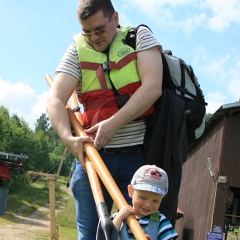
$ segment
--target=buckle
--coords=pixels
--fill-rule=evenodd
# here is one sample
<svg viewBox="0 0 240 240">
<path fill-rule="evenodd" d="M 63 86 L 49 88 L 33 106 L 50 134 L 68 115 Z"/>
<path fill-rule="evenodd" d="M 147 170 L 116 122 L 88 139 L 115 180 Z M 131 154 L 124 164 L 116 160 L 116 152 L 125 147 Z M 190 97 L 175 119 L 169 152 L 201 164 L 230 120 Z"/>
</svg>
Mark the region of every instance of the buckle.
<svg viewBox="0 0 240 240">
<path fill-rule="evenodd" d="M 109 61 L 105 62 L 104 61 L 101 65 L 102 68 L 104 72 L 109 70 Z"/>
</svg>

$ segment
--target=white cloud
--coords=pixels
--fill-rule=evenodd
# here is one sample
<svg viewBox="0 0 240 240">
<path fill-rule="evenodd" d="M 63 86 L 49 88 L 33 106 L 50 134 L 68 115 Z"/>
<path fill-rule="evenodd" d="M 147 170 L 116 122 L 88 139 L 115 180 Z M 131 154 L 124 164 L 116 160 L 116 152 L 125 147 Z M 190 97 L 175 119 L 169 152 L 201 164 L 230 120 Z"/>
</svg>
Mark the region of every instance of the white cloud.
<svg viewBox="0 0 240 240">
<path fill-rule="evenodd" d="M 225 98 L 226 100 L 226 95 L 225 95 L 222 93 L 218 91 L 214 92 L 209 92 L 207 96 L 207 98 L 211 101 L 220 102 L 224 102 Z"/>
<path fill-rule="evenodd" d="M 121 26 L 132 26 L 133 25 L 129 18 L 124 14 L 123 13 L 119 13 L 120 23 Z"/>
<path fill-rule="evenodd" d="M 149 17 L 153 19 L 159 26 L 171 27 L 174 32 L 174 27 L 177 29 L 181 29 L 188 33 L 200 26 L 211 29 L 211 30 L 220 32 L 229 27 L 233 23 L 240 23 L 240 0 L 207 0 L 203 1 L 183 0 L 147 0 L 149 1 L 142 0 L 134 1 L 130 0 L 126 0 L 125 3 L 132 9 L 139 9 L 144 15 Z M 193 11 L 189 11 L 190 8 Z"/>
<path fill-rule="evenodd" d="M 204 13 L 199 14 L 201 15 L 194 15 L 189 18 L 184 19 L 181 23 L 182 28 L 184 29 L 186 33 L 190 33 L 204 22 L 206 18 L 206 14 Z"/>
<path fill-rule="evenodd" d="M 225 105 L 226 99 L 226 95 L 223 94 L 219 92 L 209 92 L 206 96 L 206 97 L 208 104 L 206 108 L 206 112 L 209 113 L 213 113 L 219 109 L 219 107 L 223 105 L 224 103 Z"/>
<path fill-rule="evenodd" d="M 126 1 L 130 7 L 135 8 L 137 7 L 148 13 L 152 12 L 150 13 L 153 15 L 157 13 L 161 13 L 163 14 L 165 10 L 164 7 L 166 7 L 166 8 L 170 6 L 173 7 L 175 7 L 183 5 L 190 4 L 196 2 L 193 0 L 160 0 L 162 1 L 156 0 L 147 0 L 149 1 L 142 0 L 134 1 L 130 0 L 126 0 Z"/>
<path fill-rule="evenodd" d="M 229 84 L 227 89 L 228 91 L 232 96 L 235 100 L 236 101 L 240 100 L 240 91 L 239 93 L 240 85 L 240 71 L 236 74 L 239 74 L 232 80 L 231 80 Z"/>
<path fill-rule="evenodd" d="M 196 74 L 200 76 L 199 82 L 205 95 L 205 99 L 208 104 L 206 108 L 208 113 L 213 113 L 221 107 L 222 105 L 232 103 L 238 100 L 240 96 L 239 92 L 240 86 L 240 56 L 237 49 L 233 49 L 229 50 L 229 52 L 225 54 L 221 54 L 221 53 L 217 55 L 207 51 L 204 46 L 197 46 L 195 50 L 194 58 L 193 62 L 196 67 Z"/>
<path fill-rule="evenodd" d="M 30 86 L 23 83 L 22 82 L 14 83 L 4 80 L 0 78 L 0 103 L 4 106 L 9 109 L 10 114 L 16 114 L 24 119 L 28 123 L 30 128 L 34 129 L 34 124 L 39 117 L 42 113 L 46 113 L 46 104 L 48 92 L 44 92 L 40 95 L 36 94 L 35 90 L 30 87 Z"/>
<path fill-rule="evenodd" d="M 205 7 L 211 10 L 212 14 L 208 21 L 209 28 L 216 31 L 221 31 L 228 27 L 230 24 L 234 22 L 239 23 L 240 21 L 240 1 L 238 0 L 227 0 L 229 1 L 223 0 L 207 0 L 204 4 Z"/>
<path fill-rule="evenodd" d="M 206 108 L 206 113 L 210 113 L 212 114 L 216 112 L 223 104 L 222 102 L 212 101 L 208 101 L 208 104 Z"/>
<path fill-rule="evenodd" d="M 211 61 L 205 68 L 208 73 L 208 74 L 214 82 L 215 85 L 221 86 L 222 91 L 224 91 L 225 95 L 227 95 L 234 101 L 235 101 L 239 100 L 240 96 L 239 90 L 240 88 L 240 55 L 236 51 L 232 51 L 227 54 L 228 55 L 222 56 L 220 56 Z"/>
<path fill-rule="evenodd" d="M 211 80 L 215 82 L 215 84 L 220 85 L 228 79 L 229 77 L 228 69 L 226 65 L 230 57 L 229 55 L 224 55 L 226 56 L 215 56 L 215 58 L 209 58 L 210 61 L 206 63 L 205 68 L 205 70 L 208 74 Z"/>
<path fill-rule="evenodd" d="M 234 51 L 232 51 L 236 54 L 232 57 L 233 64 L 230 69 L 229 74 L 230 84 L 229 82 L 228 90 L 233 96 L 236 100 L 237 102 L 240 98 L 240 91 L 239 93 L 240 85 L 240 52 Z"/>
<path fill-rule="evenodd" d="M 194 58 L 192 62 L 197 76 L 205 97 L 206 102 L 208 103 L 207 110 L 208 113 L 213 113 L 222 105 L 234 103 L 240 99 L 240 91 L 239 93 L 240 85 L 240 50 L 235 47 L 228 49 L 225 53 L 220 48 L 216 54 L 210 51 L 207 51 L 205 45 L 197 45 L 193 53 Z"/>
</svg>

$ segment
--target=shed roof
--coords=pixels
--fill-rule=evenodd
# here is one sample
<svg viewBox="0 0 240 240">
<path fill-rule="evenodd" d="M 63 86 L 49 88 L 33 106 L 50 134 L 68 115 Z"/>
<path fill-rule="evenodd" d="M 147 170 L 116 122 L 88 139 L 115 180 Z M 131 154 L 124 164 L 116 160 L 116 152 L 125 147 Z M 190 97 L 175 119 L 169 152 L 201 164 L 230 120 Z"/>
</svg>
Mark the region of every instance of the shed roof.
<svg viewBox="0 0 240 240">
<path fill-rule="evenodd" d="M 222 118 L 222 117 L 226 115 L 229 116 L 234 115 L 236 112 L 240 112 L 240 102 L 235 102 L 237 103 L 232 103 L 223 105 L 210 117 L 206 123 L 206 127 L 205 132 L 213 126 L 216 122 L 217 121 Z"/>
<path fill-rule="evenodd" d="M 240 113 L 240 102 L 235 102 L 237 103 L 232 103 L 223 105 L 207 120 L 205 130 L 203 134 L 200 138 L 195 140 L 189 147 L 189 150 L 193 148 L 215 124 L 221 119 L 225 116 L 229 116 L 233 115 L 237 113 Z"/>
</svg>

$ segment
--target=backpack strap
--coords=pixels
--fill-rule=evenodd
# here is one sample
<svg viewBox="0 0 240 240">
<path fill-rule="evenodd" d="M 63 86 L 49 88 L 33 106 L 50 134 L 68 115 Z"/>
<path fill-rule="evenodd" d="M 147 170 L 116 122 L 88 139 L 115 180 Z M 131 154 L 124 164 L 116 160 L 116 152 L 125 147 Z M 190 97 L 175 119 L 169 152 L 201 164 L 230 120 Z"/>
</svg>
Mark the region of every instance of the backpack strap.
<svg viewBox="0 0 240 240">
<path fill-rule="evenodd" d="M 183 63 L 183 60 L 181 59 L 179 59 L 181 72 L 181 88 L 185 89 L 186 82 L 185 79 L 185 67 Z M 184 93 L 181 92 L 183 96 L 184 96 Z"/>
<path fill-rule="evenodd" d="M 152 33 L 152 31 L 147 25 L 141 24 L 140 25 L 136 27 L 131 27 L 133 28 L 129 29 L 128 33 L 125 39 L 123 39 L 123 42 L 128 45 L 134 49 L 136 49 L 136 35 L 138 31 L 139 27 L 141 27 L 142 26 L 148 28 Z"/>
</svg>

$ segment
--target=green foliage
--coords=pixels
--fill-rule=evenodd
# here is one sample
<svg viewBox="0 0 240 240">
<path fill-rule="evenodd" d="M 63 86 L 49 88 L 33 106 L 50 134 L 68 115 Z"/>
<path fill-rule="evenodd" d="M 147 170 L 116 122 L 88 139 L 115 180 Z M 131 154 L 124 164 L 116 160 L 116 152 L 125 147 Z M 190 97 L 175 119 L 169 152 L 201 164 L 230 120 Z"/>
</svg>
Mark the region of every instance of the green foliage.
<svg viewBox="0 0 240 240">
<path fill-rule="evenodd" d="M 49 119 L 46 114 L 42 114 L 35 125 L 35 132 L 37 132 L 41 130 L 45 132 L 46 133 L 47 133 L 50 127 Z"/>
<path fill-rule="evenodd" d="M 35 130 L 30 129 L 26 122 L 15 114 L 10 116 L 8 109 L 1 105 L 0 106 L 0 152 L 19 154 L 23 154 L 29 157 L 24 162 L 23 166 L 18 168 L 11 168 L 10 171 L 11 178 L 5 181 L 5 185 L 9 190 L 8 194 L 6 215 L 0 217 L 0 223 L 7 221 L 15 221 L 15 215 L 20 209 L 22 216 L 28 216 L 38 208 L 49 203 L 49 184 L 45 177 L 35 177 L 36 182 L 32 183 L 33 178 L 29 175 L 28 171 L 31 170 L 31 171 L 56 174 L 59 169 L 59 166 L 62 159 L 65 147 L 52 127 L 46 114 L 42 114 L 35 124 Z M 70 240 L 77 238 L 77 234 L 75 220 L 75 206 L 73 198 L 71 198 L 65 203 L 67 207 L 63 209 L 63 213 L 57 219 L 60 239 Z M 72 154 L 68 151 L 67 152 L 60 172 L 60 176 L 69 176 L 72 161 L 74 158 Z M 55 195 L 57 199 L 63 198 L 67 193 L 60 188 L 65 185 L 68 179 L 66 178 L 61 182 L 62 177 L 59 177 L 56 186 Z M 39 232 L 39 237 L 46 233 Z"/>
<path fill-rule="evenodd" d="M 60 173 L 60 175 L 64 176 L 68 176 L 70 171 L 69 166 L 71 167 L 71 163 L 73 158 L 73 156 L 68 150 L 65 157 L 63 155 L 65 149 L 65 145 L 61 142 L 59 142 L 57 146 L 54 149 L 49 155 L 50 163 L 51 161 L 52 165 L 55 165 L 61 162 L 62 159 L 64 159 L 64 160 Z"/>
<path fill-rule="evenodd" d="M 213 114 L 209 113 L 207 114 L 206 115 L 206 121 L 208 121 L 211 117 Z"/>
<path fill-rule="evenodd" d="M 49 201 L 49 188 L 45 185 L 49 183 L 47 181 L 44 177 L 37 182 L 32 184 L 24 185 L 22 186 L 21 190 L 15 189 L 13 192 L 11 188 L 9 191 L 7 202 L 7 210 L 8 214 L 12 214 L 17 213 L 18 209 L 21 208 L 21 212 L 24 216 L 28 216 L 30 214 L 38 208 L 48 203 Z"/>
<path fill-rule="evenodd" d="M 46 114 L 42 114 L 35 124 L 35 131 L 29 128 L 28 124 L 21 118 L 20 118 L 15 114 L 10 116 L 8 109 L 1 105 L 0 106 L 0 152 L 19 154 L 23 154 L 29 157 L 25 161 L 22 170 L 26 173 L 21 175 L 21 171 L 12 169 L 10 170 L 11 178 L 7 182 L 7 187 L 13 192 L 17 189 L 21 189 L 29 185 L 29 178 L 27 177 L 27 173 L 29 170 L 33 171 L 37 171 L 45 173 L 52 173 L 56 174 L 64 152 L 65 147 L 52 127 Z M 60 175 L 68 176 L 70 171 L 73 156 L 68 150 L 60 172 Z"/>
<path fill-rule="evenodd" d="M 8 188 L 10 189 L 11 193 L 15 193 L 20 191 L 24 191 L 30 184 L 31 183 L 30 179 L 29 174 L 26 173 L 22 174 L 17 171 L 10 171 L 11 175 L 11 177 L 8 181 Z"/>
<path fill-rule="evenodd" d="M 13 213 L 17 213 L 18 210 L 21 206 L 22 211 L 21 211 L 23 215 L 27 216 L 41 206 L 45 205 L 49 203 L 49 184 L 47 178 L 43 177 L 41 177 L 37 182 L 27 185 L 26 185 L 20 190 L 12 191 L 10 190 L 8 195 L 7 206 L 7 211 Z M 66 196 L 66 192 L 62 190 L 63 182 L 57 181 L 56 183 L 55 196 L 57 200 Z"/>
</svg>

